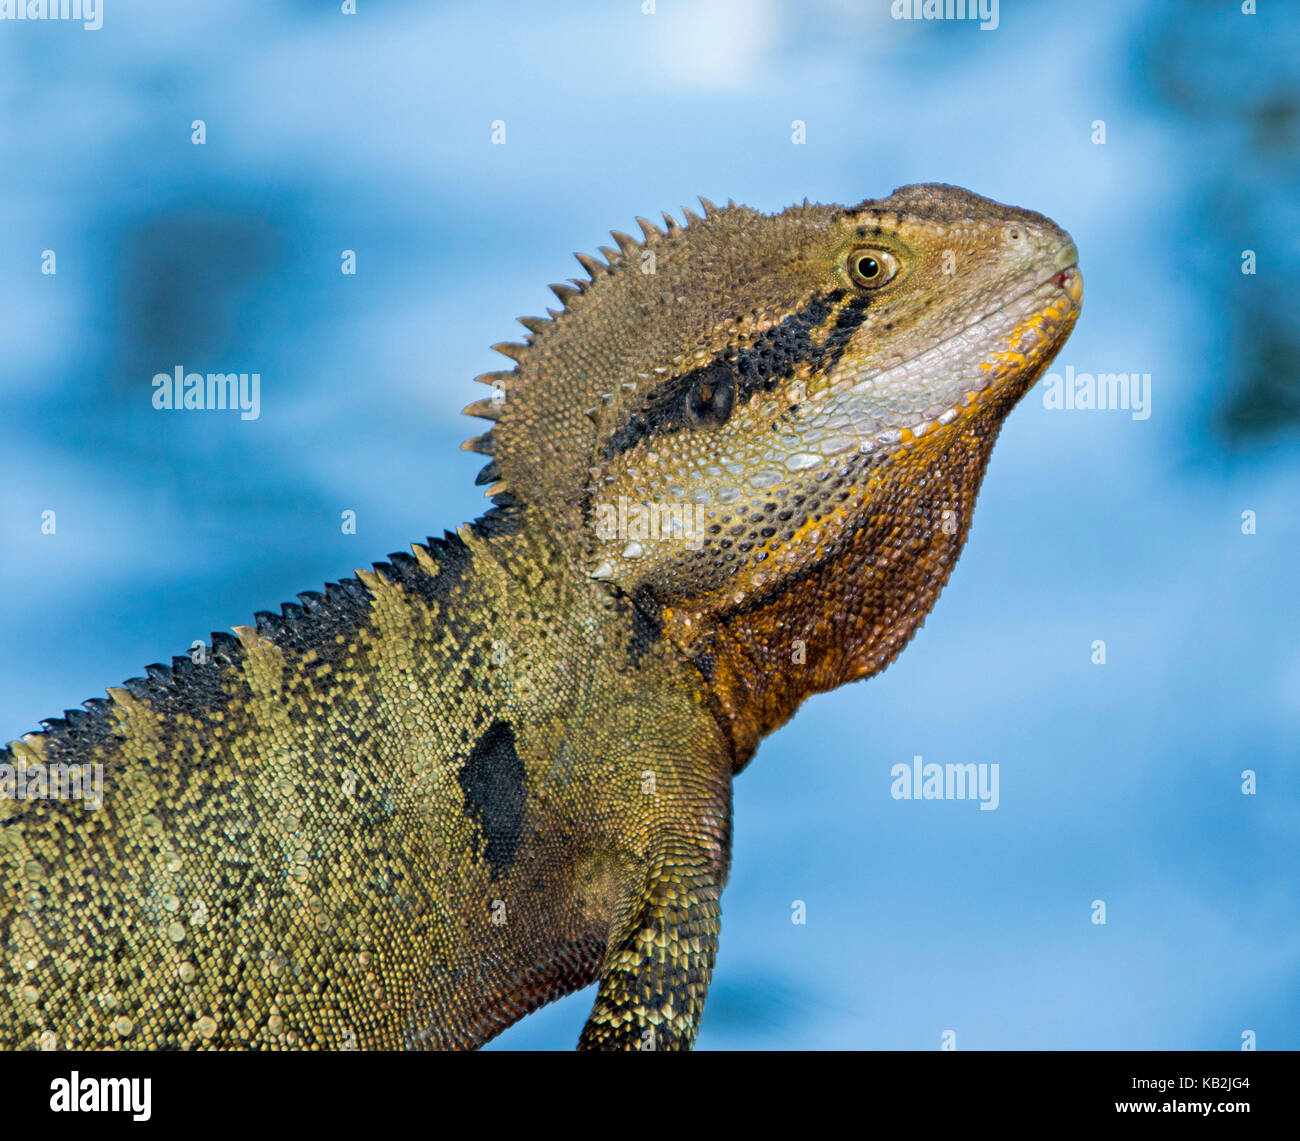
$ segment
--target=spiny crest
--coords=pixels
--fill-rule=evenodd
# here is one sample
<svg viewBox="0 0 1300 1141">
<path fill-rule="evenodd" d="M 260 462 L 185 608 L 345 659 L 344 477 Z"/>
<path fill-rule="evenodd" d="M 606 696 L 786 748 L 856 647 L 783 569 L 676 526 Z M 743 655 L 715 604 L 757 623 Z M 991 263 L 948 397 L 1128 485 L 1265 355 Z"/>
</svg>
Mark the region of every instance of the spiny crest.
<svg viewBox="0 0 1300 1141">
<path fill-rule="evenodd" d="M 680 208 L 686 222 L 684 226 L 668 213 L 663 213 L 664 229 L 642 217 L 635 218 L 644 236 L 639 240 L 620 230 L 610 231 L 616 247 L 598 246 L 604 260 L 581 252 L 574 255 L 588 275 L 587 279 L 569 279 L 569 283 L 556 283 L 549 286 L 561 303 L 561 310 L 547 309 L 548 317 L 525 316 L 517 319 L 529 333 L 524 342 L 500 342 L 490 347 L 516 362 L 513 369 L 480 374 L 474 380 L 496 389 L 493 398 L 471 402 L 462 413 L 496 422 L 504 417 L 506 395 L 531 347 L 553 325 L 571 311 L 578 299 L 603 277 L 612 276 L 626 269 L 640 252 L 671 235 L 683 233 L 693 226 L 737 205 L 731 198 L 723 209 L 701 195 L 702 216 L 685 207 Z M 477 474 L 476 485 L 488 485 L 484 495 L 495 497 L 506 491 L 497 462 L 493 459 Z M 492 457 L 495 450 L 493 431 L 463 441 L 461 449 Z M 595 421 L 597 410 L 593 408 L 586 413 Z"/>
<path fill-rule="evenodd" d="M 385 585 L 399 587 L 426 600 L 438 600 L 462 575 L 473 556 L 461 534 L 446 532 L 442 538 L 429 537 L 424 544 L 412 544 L 411 553 L 396 552 L 353 577 L 326 584 L 323 591 L 304 591 L 296 596 L 299 601 L 282 603 L 279 615 L 269 611 L 254 612 L 254 626 L 234 626 L 235 633 L 212 632 L 208 644 L 172 658 L 171 664 L 154 663 L 145 667 L 144 674 L 107 689 L 108 697 L 87 699 L 80 708 L 66 709 L 62 717 L 41 720 L 39 730 L 46 738 L 45 760 L 53 760 L 65 754 L 78 756 L 123 734 L 114 708 L 132 699 L 166 713 L 192 713 L 195 708 L 219 708 L 227 671 L 245 662 L 247 638 L 257 634 L 289 653 L 301 655 L 313 651 L 322 656 L 337 653 L 336 635 L 365 622 L 376 590 Z M 469 528 L 471 534 L 493 534 L 501 525 L 501 513 L 491 512 Z M 11 757 L 14 744 L 20 753 L 28 746 L 23 739 L 0 747 L 0 762 Z"/>
</svg>

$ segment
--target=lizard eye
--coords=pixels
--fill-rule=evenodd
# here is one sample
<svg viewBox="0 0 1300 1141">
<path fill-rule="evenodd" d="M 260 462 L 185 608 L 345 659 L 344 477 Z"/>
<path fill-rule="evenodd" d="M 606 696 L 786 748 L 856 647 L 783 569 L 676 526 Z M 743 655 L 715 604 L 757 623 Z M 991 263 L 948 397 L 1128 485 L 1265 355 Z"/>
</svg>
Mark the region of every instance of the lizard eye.
<svg viewBox="0 0 1300 1141">
<path fill-rule="evenodd" d="M 898 272 L 898 262 L 892 254 L 882 250 L 859 249 L 852 252 L 848 259 L 848 273 L 854 284 L 863 289 L 875 289 L 887 284 Z"/>
</svg>

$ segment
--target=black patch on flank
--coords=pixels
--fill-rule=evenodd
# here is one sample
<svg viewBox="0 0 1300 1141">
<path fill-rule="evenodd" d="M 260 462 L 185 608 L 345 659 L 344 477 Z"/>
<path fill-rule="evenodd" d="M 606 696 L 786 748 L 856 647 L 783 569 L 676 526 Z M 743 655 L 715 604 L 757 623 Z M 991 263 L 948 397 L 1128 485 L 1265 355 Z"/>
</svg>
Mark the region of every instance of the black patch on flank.
<svg viewBox="0 0 1300 1141">
<path fill-rule="evenodd" d="M 743 405 L 759 392 L 771 392 L 782 381 L 791 379 L 800 366 L 808 364 L 814 374 L 833 367 L 843 353 L 852 334 L 867 316 L 868 299 L 864 294 L 851 297 L 821 345 L 812 340 L 813 333 L 823 328 L 846 293 L 841 288 L 814 296 L 803 309 L 763 332 L 744 348 L 728 347 L 707 363 L 667 379 L 656 386 L 601 446 L 601 454 L 607 461 L 627 451 L 643 440 L 695 427 L 708 428 L 723 425 L 737 406 Z"/>
<path fill-rule="evenodd" d="M 490 867 L 490 879 L 495 882 L 514 860 L 522 832 L 526 800 L 524 784 L 525 770 L 516 748 L 514 731 L 509 723 L 499 719 L 493 722 L 478 740 L 457 776 L 464 795 L 464 808 L 477 829 L 477 846 Z"/>
</svg>

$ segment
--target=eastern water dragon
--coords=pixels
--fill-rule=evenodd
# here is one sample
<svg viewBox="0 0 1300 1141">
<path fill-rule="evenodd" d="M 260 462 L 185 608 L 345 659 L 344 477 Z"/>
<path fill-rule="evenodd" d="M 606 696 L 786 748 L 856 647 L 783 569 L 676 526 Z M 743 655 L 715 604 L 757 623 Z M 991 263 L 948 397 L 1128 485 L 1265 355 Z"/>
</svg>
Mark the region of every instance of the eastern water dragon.
<svg viewBox="0 0 1300 1141">
<path fill-rule="evenodd" d="M 949 186 L 919 185 L 850 207 L 805 204 L 771 216 L 735 204 L 614 237 L 546 318 L 525 318 L 525 342 L 497 345 L 515 367 L 482 377 L 493 392 L 466 410 L 494 423 L 465 447 L 491 458 L 480 476 L 494 504 L 479 520 L 285 606 L 70 711 L 0 751 L 10 795 L 0 799 L 0 1048 L 461 1048 L 479 1045 L 539 1005 L 598 980 L 598 998 L 580 1039 L 583 1047 L 676 1049 L 694 1042 L 713 965 L 730 847 L 732 778 L 808 696 L 881 671 L 910 640 L 950 575 L 966 537 L 979 485 L 1002 421 L 1064 343 L 1078 314 L 1082 288 L 1071 238 L 1047 219 Z M 55 766 L 100 765 L 102 795 L 88 800 L 39 795 Z"/>
</svg>

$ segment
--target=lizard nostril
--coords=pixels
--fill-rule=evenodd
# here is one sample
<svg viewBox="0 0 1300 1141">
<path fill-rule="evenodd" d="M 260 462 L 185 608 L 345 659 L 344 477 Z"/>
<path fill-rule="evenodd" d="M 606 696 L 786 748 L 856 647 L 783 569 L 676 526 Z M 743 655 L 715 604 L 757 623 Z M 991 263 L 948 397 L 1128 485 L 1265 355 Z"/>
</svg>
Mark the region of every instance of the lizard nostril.
<svg viewBox="0 0 1300 1141">
<path fill-rule="evenodd" d="M 1058 250 L 1054 259 L 1054 263 L 1057 268 L 1064 270 L 1074 267 L 1078 260 L 1078 251 L 1073 241 L 1069 241 Z"/>
</svg>

